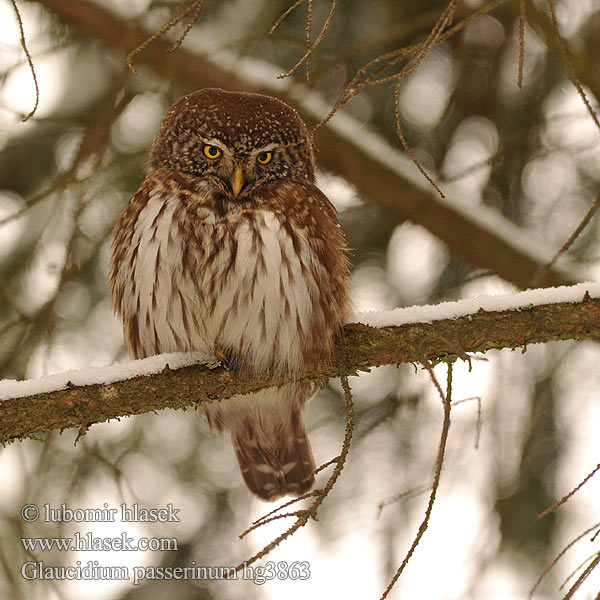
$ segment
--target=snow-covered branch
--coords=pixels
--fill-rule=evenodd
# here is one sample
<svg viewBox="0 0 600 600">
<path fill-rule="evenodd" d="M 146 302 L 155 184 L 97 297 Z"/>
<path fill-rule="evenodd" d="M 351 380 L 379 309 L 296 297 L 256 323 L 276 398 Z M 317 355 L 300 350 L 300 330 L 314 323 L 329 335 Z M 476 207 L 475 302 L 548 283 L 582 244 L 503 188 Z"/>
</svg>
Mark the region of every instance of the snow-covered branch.
<svg viewBox="0 0 600 600">
<path fill-rule="evenodd" d="M 357 315 L 345 328 L 343 339 L 338 342 L 334 362 L 297 374 L 294 380 L 320 380 L 341 375 L 351 375 L 378 365 L 430 361 L 495 349 L 525 347 L 530 344 L 572 339 L 600 339 L 600 283 L 588 283 L 569 287 L 530 291 L 504 296 L 480 297 L 444 304 Z M 233 395 L 252 392 L 268 386 L 291 381 L 292 377 L 274 379 L 267 375 L 256 376 L 198 362 L 202 357 L 178 354 L 172 354 L 100 368 L 61 374 L 26 382 L 0 381 L 0 442 L 30 437 L 52 430 L 79 427 L 120 417 L 162 409 L 191 407 L 203 402 L 225 400 Z"/>
</svg>

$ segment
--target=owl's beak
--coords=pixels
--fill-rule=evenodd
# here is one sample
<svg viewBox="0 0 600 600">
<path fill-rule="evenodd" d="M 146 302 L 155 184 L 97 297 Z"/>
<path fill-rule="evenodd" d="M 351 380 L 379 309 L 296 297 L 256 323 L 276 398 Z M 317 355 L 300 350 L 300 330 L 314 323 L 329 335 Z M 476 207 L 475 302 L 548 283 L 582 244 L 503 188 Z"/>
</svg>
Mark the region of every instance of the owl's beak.
<svg viewBox="0 0 600 600">
<path fill-rule="evenodd" d="M 229 180 L 230 182 L 231 188 L 235 197 L 238 196 L 245 182 L 245 175 L 241 166 L 237 166 L 233 172 Z"/>
</svg>

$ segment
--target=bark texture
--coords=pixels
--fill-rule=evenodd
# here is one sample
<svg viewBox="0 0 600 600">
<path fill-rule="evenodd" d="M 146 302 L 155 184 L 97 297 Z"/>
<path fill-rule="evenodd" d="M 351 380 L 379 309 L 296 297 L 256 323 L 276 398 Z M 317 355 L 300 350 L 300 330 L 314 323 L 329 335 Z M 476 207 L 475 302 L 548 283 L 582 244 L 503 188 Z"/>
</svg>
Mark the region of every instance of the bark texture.
<svg viewBox="0 0 600 600">
<path fill-rule="evenodd" d="M 480 312 L 459 318 L 392 327 L 374 328 L 359 324 L 345 325 L 343 338 L 337 344 L 334 359 L 330 365 L 318 365 L 298 375 L 294 381 L 320 381 L 342 375 L 353 375 L 379 365 L 442 360 L 456 356 L 466 358 L 466 353 L 508 348 L 525 348 L 530 344 L 573 339 L 600 339 L 600 300 L 586 297 L 581 302 L 528 306 L 505 312 Z M 266 376 L 255 377 L 241 371 L 229 371 L 222 368 L 211 369 L 202 364 L 175 370 L 166 369 L 161 373 L 104 385 L 81 386 L 54 392 L 0 402 L 0 442 L 4 443 L 58 429 L 82 427 L 116 418 L 168 408 L 177 409 L 197 406 L 204 402 L 224 401 L 233 395 L 253 392 L 272 385 L 287 383 L 292 380 Z"/>
</svg>

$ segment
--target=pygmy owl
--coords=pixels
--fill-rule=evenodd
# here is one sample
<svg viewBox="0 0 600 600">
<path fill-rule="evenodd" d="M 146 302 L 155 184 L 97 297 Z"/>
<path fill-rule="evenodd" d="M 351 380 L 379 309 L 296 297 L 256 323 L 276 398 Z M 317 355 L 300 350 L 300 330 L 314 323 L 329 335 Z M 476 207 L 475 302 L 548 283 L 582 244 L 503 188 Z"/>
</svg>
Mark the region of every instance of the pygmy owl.
<svg viewBox="0 0 600 600">
<path fill-rule="evenodd" d="M 164 352 L 194 351 L 225 358 L 233 369 L 247 369 L 255 373 L 294 374 L 305 365 L 327 360 L 349 312 L 346 247 L 334 207 L 314 183 L 314 157 L 309 131 L 297 113 L 280 100 L 262 95 L 204 89 L 181 98 L 167 111 L 151 150 L 147 177 L 129 202 L 115 228 L 110 267 L 110 283 L 114 308 L 123 320 L 124 334 L 131 354 L 137 359 Z M 303 419 L 304 405 L 317 392 L 314 384 L 291 383 L 201 406 L 209 427 L 230 434 L 241 472 L 249 489 L 262 499 L 272 500 L 286 494 L 301 495 L 313 486 L 315 465 Z"/>
</svg>

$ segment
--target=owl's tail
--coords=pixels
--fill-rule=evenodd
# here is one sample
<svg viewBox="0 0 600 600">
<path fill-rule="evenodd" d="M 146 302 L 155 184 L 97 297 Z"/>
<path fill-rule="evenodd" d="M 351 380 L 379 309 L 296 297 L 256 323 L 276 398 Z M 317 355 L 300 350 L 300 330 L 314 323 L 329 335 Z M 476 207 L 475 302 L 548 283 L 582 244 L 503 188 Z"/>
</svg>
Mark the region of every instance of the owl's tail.
<svg viewBox="0 0 600 600">
<path fill-rule="evenodd" d="M 298 496 L 308 492 L 314 483 L 315 464 L 301 412 L 297 406 L 292 409 L 291 419 L 278 428 L 274 439 L 264 436 L 260 429 L 256 430 L 256 422 L 248 422 L 243 426 L 232 432 L 232 439 L 236 455 L 244 481 L 250 490 L 263 500 L 272 501 L 282 496 L 289 494 Z"/>
</svg>

